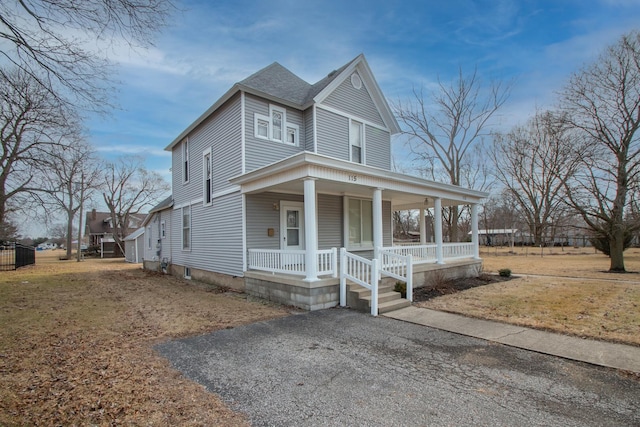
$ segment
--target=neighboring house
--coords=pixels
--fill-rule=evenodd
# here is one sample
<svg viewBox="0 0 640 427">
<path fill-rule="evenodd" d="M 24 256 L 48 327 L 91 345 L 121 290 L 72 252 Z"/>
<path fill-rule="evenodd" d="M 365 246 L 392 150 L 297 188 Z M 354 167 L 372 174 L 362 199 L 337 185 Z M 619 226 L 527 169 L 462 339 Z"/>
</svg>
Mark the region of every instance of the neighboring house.
<svg viewBox="0 0 640 427">
<path fill-rule="evenodd" d="M 97 212 L 95 208 L 91 211 L 87 212 L 85 222 L 85 236 L 88 236 L 88 245 L 91 247 L 97 247 L 101 254 L 101 258 L 120 257 L 125 256 L 120 249 L 113 238 L 113 227 L 110 213 L 106 212 Z M 132 233 L 140 227 L 146 216 L 145 214 L 131 214 L 129 227 L 125 230 L 124 235 L 126 236 Z"/>
<path fill-rule="evenodd" d="M 392 214 L 393 210 L 416 209 L 434 209 L 434 243 L 427 246 L 424 231 L 413 253 L 432 270 L 447 268 L 447 275 L 468 274 L 479 269 L 477 222 L 477 205 L 488 194 L 392 172 L 390 135 L 400 132 L 398 124 L 363 55 L 359 56 L 314 84 L 307 83 L 279 64 L 274 63 L 236 84 L 165 148 L 172 153 L 173 203 L 171 207 L 170 254 L 156 255 L 170 259 L 172 272 L 245 290 L 249 293 L 309 309 L 335 306 L 338 302 L 337 256 L 334 248 L 344 248 L 349 252 L 370 259 L 386 250 L 393 251 Z M 441 206 L 470 205 L 474 232 L 472 243 L 443 244 Z M 455 259 L 456 265 L 444 265 Z"/>
<path fill-rule="evenodd" d="M 166 269 L 171 260 L 171 221 L 173 202 L 172 196 L 170 196 L 151 209 L 144 221 L 142 225 L 145 229 L 145 239 L 144 252 L 145 268 L 158 271 Z"/>
<path fill-rule="evenodd" d="M 125 249 L 125 261 L 132 263 L 142 263 L 144 258 L 144 248 L 145 230 L 143 226 L 132 233 L 125 237 L 124 241 Z"/>
</svg>

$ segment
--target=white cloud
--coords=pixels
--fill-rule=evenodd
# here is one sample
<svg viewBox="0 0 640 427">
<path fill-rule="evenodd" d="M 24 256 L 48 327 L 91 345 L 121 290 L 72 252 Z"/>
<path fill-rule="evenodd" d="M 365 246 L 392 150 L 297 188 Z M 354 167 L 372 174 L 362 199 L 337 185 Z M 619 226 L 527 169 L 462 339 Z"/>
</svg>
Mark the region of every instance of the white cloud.
<svg viewBox="0 0 640 427">
<path fill-rule="evenodd" d="M 124 154 L 139 155 L 150 155 L 160 157 L 170 157 L 171 153 L 163 150 L 162 148 L 149 146 L 133 145 L 117 145 L 99 146 L 95 147 L 96 151 L 116 155 Z"/>
</svg>

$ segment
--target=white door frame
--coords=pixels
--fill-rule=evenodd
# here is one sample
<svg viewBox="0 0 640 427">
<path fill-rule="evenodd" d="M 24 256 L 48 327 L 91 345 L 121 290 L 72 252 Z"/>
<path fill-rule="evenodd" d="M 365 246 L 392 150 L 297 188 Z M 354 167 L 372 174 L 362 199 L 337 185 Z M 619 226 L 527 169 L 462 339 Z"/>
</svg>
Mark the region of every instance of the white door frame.
<svg viewBox="0 0 640 427">
<path fill-rule="evenodd" d="M 294 250 L 305 250 L 305 237 L 304 204 L 303 202 L 298 202 L 282 200 L 280 202 L 280 247 L 283 251 L 287 249 Z M 286 210 L 296 210 L 300 213 L 298 214 L 299 222 L 299 243 L 296 247 L 286 246 L 287 228 Z"/>
</svg>

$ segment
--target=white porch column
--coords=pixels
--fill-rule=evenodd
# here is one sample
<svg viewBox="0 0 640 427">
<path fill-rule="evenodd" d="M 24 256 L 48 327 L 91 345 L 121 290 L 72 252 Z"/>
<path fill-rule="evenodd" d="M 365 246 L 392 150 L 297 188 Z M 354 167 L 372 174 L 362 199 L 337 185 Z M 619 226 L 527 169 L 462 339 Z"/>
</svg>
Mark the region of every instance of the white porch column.
<svg viewBox="0 0 640 427">
<path fill-rule="evenodd" d="M 383 235 L 382 212 L 382 189 L 376 187 L 373 191 L 372 205 L 373 235 L 373 239 L 374 249 L 383 247 Z"/>
<path fill-rule="evenodd" d="M 419 212 L 420 217 L 419 221 L 420 233 L 420 245 L 426 245 L 426 223 L 425 210 L 424 208 L 420 208 L 420 214 Z"/>
<path fill-rule="evenodd" d="M 442 220 L 442 203 L 440 198 L 435 198 L 434 215 L 434 230 L 436 246 L 436 260 L 437 264 L 444 264 L 443 255 L 443 243 Z"/>
<path fill-rule="evenodd" d="M 304 215 L 305 223 L 304 227 L 305 245 L 305 256 L 306 276 L 304 280 L 310 282 L 318 280 L 317 273 L 317 229 L 316 206 L 316 201 L 315 178 L 306 178 L 304 181 Z"/>
<path fill-rule="evenodd" d="M 479 240 L 478 217 L 478 204 L 471 204 L 471 217 L 472 237 L 472 241 L 474 249 L 474 259 L 480 259 L 479 254 Z"/>
</svg>

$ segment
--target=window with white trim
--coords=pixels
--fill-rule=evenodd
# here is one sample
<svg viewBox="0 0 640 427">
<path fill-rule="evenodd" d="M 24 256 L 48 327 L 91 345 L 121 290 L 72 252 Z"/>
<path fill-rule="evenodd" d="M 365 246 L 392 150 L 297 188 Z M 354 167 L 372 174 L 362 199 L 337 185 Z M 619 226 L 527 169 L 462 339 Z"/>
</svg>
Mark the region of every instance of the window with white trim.
<svg viewBox="0 0 640 427">
<path fill-rule="evenodd" d="M 285 110 L 276 107 L 270 104 L 271 130 L 271 139 L 275 141 L 283 142 L 284 138 L 283 139 L 284 128 L 286 121 L 285 119 L 286 115 Z"/>
<path fill-rule="evenodd" d="M 183 250 L 191 250 L 191 205 L 187 205 L 182 208 L 182 246 Z"/>
<path fill-rule="evenodd" d="M 348 211 L 345 219 L 347 223 L 345 229 L 348 230 L 347 242 L 349 248 L 373 248 L 373 220 L 372 201 L 368 200 L 352 198 L 347 198 L 347 205 Z"/>
<path fill-rule="evenodd" d="M 349 142 L 350 144 L 350 161 L 357 163 L 364 163 L 363 136 L 363 124 L 354 120 L 350 120 Z"/>
<path fill-rule="evenodd" d="M 183 176 L 183 183 L 188 183 L 189 181 L 189 146 L 188 142 L 189 142 L 188 138 L 185 138 L 182 143 L 182 154 Z"/>
<path fill-rule="evenodd" d="M 256 138 L 260 138 L 282 143 L 299 146 L 299 126 L 295 124 L 286 122 L 286 110 L 270 103 L 268 116 L 256 113 L 254 115 L 254 133 Z"/>
<path fill-rule="evenodd" d="M 212 170 L 211 147 L 203 152 L 203 205 L 210 205 L 212 201 Z"/>
<path fill-rule="evenodd" d="M 287 126 L 287 130 L 286 143 L 297 146 L 298 144 L 299 127 L 297 125 L 288 123 Z"/>
<path fill-rule="evenodd" d="M 148 243 L 148 249 L 152 249 L 152 228 L 150 225 L 147 227 Z"/>
</svg>

